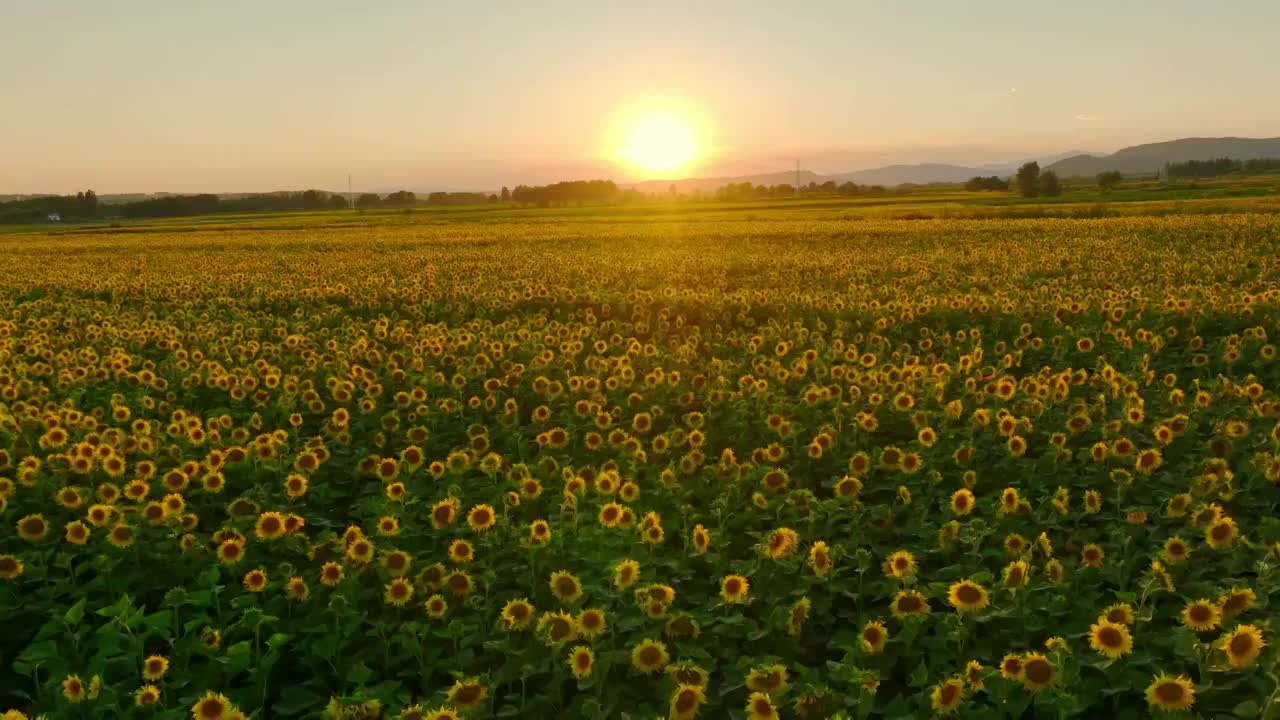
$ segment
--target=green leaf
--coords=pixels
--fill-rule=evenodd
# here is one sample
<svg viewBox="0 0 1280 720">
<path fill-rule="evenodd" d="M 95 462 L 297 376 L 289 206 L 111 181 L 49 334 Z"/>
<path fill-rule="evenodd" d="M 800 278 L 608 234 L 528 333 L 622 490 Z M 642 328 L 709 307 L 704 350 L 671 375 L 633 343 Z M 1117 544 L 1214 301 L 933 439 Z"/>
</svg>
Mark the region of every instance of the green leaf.
<svg viewBox="0 0 1280 720">
<path fill-rule="evenodd" d="M 167 638 L 170 634 L 172 619 L 172 610 L 163 610 L 149 615 L 144 618 L 144 625 L 148 631 L 161 635 Z"/>
<path fill-rule="evenodd" d="M 223 659 L 232 673 L 242 672 L 248 668 L 252 662 L 252 649 L 249 641 L 241 641 L 229 647 Z"/>
<path fill-rule="evenodd" d="M 328 699 L 301 686 L 287 686 L 280 692 L 281 698 L 271 707 L 276 713 L 282 716 L 297 716 L 307 714 L 307 711 L 322 707 Z"/>
<path fill-rule="evenodd" d="M 267 641 L 267 644 L 270 649 L 278 651 L 282 649 L 292 638 L 292 636 L 284 633 L 273 633 Z"/>
<path fill-rule="evenodd" d="M 78 626 L 84 616 L 86 600 L 82 599 L 68 609 L 64 615 L 64 622 L 73 627 Z"/>
<path fill-rule="evenodd" d="M 57 644 L 53 641 L 46 641 L 29 645 L 13 663 L 13 668 L 21 674 L 31 676 L 36 668 L 44 665 L 59 656 L 59 650 Z"/>
<path fill-rule="evenodd" d="M 359 661 L 355 665 L 351 667 L 347 674 L 348 681 L 357 685 L 362 686 L 367 684 L 369 680 L 373 678 L 374 673 L 363 661 Z"/>
<path fill-rule="evenodd" d="M 928 684 L 928 669 L 924 661 L 922 660 L 911 674 L 909 680 L 911 686 L 916 688 L 923 687 Z"/>
<path fill-rule="evenodd" d="M 1233 710 L 1234 714 L 1240 718 L 1246 718 L 1250 719 L 1258 717 L 1261 710 L 1258 702 L 1254 700 L 1247 700 L 1236 705 Z"/>
</svg>

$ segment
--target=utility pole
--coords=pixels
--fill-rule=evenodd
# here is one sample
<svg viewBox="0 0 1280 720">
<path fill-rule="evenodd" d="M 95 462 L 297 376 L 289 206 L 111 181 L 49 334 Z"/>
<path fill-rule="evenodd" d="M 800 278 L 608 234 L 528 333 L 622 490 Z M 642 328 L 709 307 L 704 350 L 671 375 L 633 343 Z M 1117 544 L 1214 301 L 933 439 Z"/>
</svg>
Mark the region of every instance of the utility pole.
<svg viewBox="0 0 1280 720">
<path fill-rule="evenodd" d="M 352 184 L 351 175 L 352 174 L 348 173 L 348 197 L 349 205 L 350 209 L 354 210 L 355 209 L 353 196 L 352 191 Z"/>
<path fill-rule="evenodd" d="M 795 193 L 798 197 L 800 194 L 800 162 L 798 158 L 796 159 L 795 182 Z"/>
</svg>

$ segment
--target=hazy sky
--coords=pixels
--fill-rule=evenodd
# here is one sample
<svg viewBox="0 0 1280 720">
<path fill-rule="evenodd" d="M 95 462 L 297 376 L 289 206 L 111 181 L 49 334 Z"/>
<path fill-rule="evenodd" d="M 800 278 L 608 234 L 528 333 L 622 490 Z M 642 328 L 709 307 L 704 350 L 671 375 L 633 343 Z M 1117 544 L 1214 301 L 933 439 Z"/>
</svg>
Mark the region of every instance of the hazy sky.
<svg viewBox="0 0 1280 720">
<path fill-rule="evenodd" d="M 708 155 L 690 176 L 769 172 L 801 164 L 820 173 L 851 170 L 894 162 L 998 162 L 1075 149 L 1106 151 L 1130 144 L 1195 135 L 1280 136 L 1280 1 L 923 1 L 733 2 L 690 1 L 474 2 L 275 0 L 0 0 L 0 192 L 62 192 L 89 187 L 101 192 L 344 189 L 349 171 L 359 189 L 480 188 L 574 178 L 642 179 L 644 175 L 611 160 L 610 135 L 628 109 L 675 103 L 696 113 Z"/>
</svg>

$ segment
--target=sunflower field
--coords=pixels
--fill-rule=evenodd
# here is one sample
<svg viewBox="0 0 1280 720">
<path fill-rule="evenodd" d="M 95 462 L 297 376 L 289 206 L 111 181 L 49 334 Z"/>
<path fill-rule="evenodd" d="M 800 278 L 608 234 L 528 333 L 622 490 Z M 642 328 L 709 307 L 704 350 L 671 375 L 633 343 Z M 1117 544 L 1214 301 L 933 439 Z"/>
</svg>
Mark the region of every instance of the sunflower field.
<svg viewBox="0 0 1280 720">
<path fill-rule="evenodd" d="M 0 255 L 0 706 L 3 718 L 433 718 L 1101 718 L 1280 717 L 1276 624 L 1280 577 L 1280 217 L 1252 215 L 1081 220 L 844 221 L 797 218 L 508 220 L 9 236 Z"/>
</svg>

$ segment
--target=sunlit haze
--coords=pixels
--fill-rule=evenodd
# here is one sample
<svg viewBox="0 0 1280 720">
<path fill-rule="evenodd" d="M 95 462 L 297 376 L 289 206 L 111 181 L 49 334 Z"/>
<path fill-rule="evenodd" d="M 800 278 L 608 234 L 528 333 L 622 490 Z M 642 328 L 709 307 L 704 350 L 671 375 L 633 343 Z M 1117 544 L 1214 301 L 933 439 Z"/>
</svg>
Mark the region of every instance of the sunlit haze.
<svg viewBox="0 0 1280 720">
<path fill-rule="evenodd" d="M 620 182 L 673 177 L 735 175 L 795 168 L 834 173 L 900 162 L 1001 163 L 1075 150 L 1108 152 L 1126 145 L 1192 136 L 1280 136 L 1280 64 L 1274 59 L 1280 2 L 1004 2 L 616 3 L 250 2 L 239 0 L 210 3 L 7 0 L 0 25 L 0 87 L 6 102 L 0 117 L 0 193 L 53 192 L 257 191 L 314 187 L 345 191 L 349 172 L 357 190 L 477 190 L 569 179 L 610 178 Z"/>
</svg>

